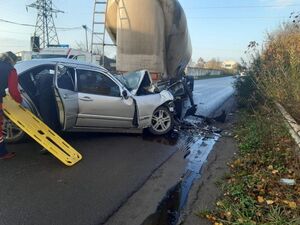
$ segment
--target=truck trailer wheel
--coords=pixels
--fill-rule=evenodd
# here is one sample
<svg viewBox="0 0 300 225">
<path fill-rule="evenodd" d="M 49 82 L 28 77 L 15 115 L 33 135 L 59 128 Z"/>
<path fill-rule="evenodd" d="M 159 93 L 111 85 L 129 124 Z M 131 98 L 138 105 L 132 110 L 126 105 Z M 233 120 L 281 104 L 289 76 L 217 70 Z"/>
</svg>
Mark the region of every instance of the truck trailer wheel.
<svg viewBox="0 0 300 225">
<path fill-rule="evenodd" d="M 149 132 L 153 134 L 154 135 L 162 135 L 166 134 L 172 130 L 174 126 L 174 119 L 172 114 L 167 107 L 163 106 L 160 106 L 155 110 L 153 114 L 151 123 L 151 127 L 148 128 Z"/>
</svg>

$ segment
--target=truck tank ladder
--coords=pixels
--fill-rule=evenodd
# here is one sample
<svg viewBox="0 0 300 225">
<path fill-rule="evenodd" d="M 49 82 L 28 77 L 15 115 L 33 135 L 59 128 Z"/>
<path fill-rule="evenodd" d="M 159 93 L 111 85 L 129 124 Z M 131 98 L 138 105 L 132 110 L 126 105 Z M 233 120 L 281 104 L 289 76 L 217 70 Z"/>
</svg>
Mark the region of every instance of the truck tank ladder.
<svg viewBox="0 0 300 225">
<path fill-rule="evenodd" d="M 91 53 L 96 56 L 97 60 L 96 61 L 100 64 L 98 65 L 104 66 L 105 64 L 105 47 L 108 46 L 114 46 L 116 45 L 110 43 L 106 43 L 106 21 L 107 1 L 102 1 L 96 0 L 94 1 L 93 20 L 92 28 L 91 41 Z"/>
<path fill-rule="evenodd" d="M 67 166 L 72 166 L 83 158 L 80 153 L 79 153 L 66 142 L 46 125 L 29 111 L 22 106 L 17 103 L 8 95 L 3 100 L 3 110 L 6 116 L 21 129 L 25 132 L 36 141 L 45 148 L 59 160 Z"/>
<path fill-rule="evenodd" d="M 95 54 L 100 65 L 104 65 L 105 35 L 106 31 L 105 24 L 106 9 L 107 5 L 107 1 L 103 1 L 95 0 L 94 3 L 93 19 L 92 30 L 91 51 L 94 56 Z"/>
</svg>

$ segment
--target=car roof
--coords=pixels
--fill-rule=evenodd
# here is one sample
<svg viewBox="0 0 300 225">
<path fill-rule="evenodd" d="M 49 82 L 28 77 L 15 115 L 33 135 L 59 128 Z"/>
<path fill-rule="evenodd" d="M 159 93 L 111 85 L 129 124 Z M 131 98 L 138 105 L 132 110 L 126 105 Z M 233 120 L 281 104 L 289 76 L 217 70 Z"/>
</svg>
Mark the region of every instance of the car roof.
<svg viewBox="0 0 300 225">
<path fill-rule="evenodd" d="M 70 66 L 74 66 L 84 68 L 97 70 L 101 70 L 102 72 L 109 73 L 105 68 L 94 64 L 80 61 L 71 59 L 63 58 L 50 58 L 48 59 L 36 59 L 25 61 L 18 62 L 15 66 L 16 70 L 17 70 L 18 74 L 20 74 L 32 68 L 44 65 L 55 65 L 58 63 L 62 63 L 66 64 Z"/>
</svg>

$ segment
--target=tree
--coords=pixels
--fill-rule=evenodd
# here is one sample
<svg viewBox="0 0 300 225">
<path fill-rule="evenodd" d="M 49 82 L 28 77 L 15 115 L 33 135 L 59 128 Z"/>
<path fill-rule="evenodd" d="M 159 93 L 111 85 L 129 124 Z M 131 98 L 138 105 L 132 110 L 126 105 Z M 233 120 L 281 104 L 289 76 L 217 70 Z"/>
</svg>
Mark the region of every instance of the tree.
<svg viewBox="0 0 300 225">
<path fill-rule="evenodd" d="M 203 68 L 204 68 L 206 63 L 202 57 L 200 57 L 197 62 L 196 65 L 196 67 Z"/>
<path fill-rule="evenodd" d="M 190 67 L 195 67 L 196 65 L 196 63 L 191 59 L 188 64 L 187 66 Z"/>
<path fill-rule="evenodd" d="M 244 62 L 240 63 L 237 63 L 236 65 L 236 69 L 235 67 L 236 72 L 242 72 L 246 71 L 247 68 Z"/>
<path fill-rule="evenodd" d="M 210 60 L 205 64 L 205 68 L 210 69 L 222 69 L 222 62 L 215 58 L 214 58 Z"/>
</svg>

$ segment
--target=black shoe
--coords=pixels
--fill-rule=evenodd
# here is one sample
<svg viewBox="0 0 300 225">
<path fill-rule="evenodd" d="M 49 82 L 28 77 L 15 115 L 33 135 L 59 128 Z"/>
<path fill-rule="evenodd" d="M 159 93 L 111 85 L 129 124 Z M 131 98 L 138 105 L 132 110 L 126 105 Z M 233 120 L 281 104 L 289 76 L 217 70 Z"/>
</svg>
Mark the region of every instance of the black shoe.
<svg viewBox="0 0 300 225">
<path fill-rule="evenodd" d="M 16 155 L 16 153 L 12 152 L 8 152 L 10 153 L 7 153 L 4 155 L 0 157 L 0 160 L 8 160 L 14 158 Z"/>
</svg>

